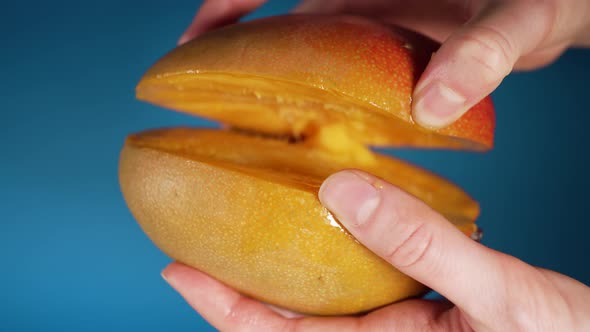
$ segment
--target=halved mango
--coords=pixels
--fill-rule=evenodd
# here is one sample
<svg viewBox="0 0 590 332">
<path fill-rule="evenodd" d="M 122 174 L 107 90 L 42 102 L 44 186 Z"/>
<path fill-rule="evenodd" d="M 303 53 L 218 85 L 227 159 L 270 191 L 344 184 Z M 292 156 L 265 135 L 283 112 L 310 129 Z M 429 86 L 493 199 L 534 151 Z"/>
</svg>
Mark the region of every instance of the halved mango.
<svg viewBox="0 0 590 332">
<path fill-rule="evenodd" d="M 372 152 L 367 145 L 462 148 L 480 150 L 489 149 L 493 144 L 494 111 L 489 97 L 469 111 L 454 125 L 438 131 L 426 130 L 414 124 L 410 115 L 411 91 L 435 45 L 425 38 L 362 19 L 338 16 L 284 16 L 237 24 L 208 33 L 172 51 L 150 68 L 137 87 L 138 98 L 159 105 L 224 122 L 231 130 L 176 128 L 152 130 L 129 136 L 122 151 L 120 165 L 121 188 L 130 210 L 153 242 L 172 258 L 199 269 L 252 297 L 292 310 L 310 314 L 335 315 L 358 313 L 425 292 L 426 288 L 398 271 L 357 242 L 319 202 L 317 192 L 323 180 L 336 171 L 349 168 L 362 169 L 396 185 L 422 200 L 445 216 L 469 237 L 477 232 L 474 221 L 479 213 L 478 204 L 459 188 L 431 173 L 401 161 Z"/>
<path fill-rule="evenodd" d="M 396 300 L 423 293 L 426 289 L 414 280 L 402 274 L 356 241 L 320 203 L 316 195 L 322 181 L 335 171 L 348 168 L 363 169 L 397 185 L 428 203 L 443 214 L 468 236 L 477 229 L 473 222 L 478 213 L 478 205 L 456 186 L 430 173 L 403 162 L 373 153 L 374 160 L 347 158 L 324 149 L 284 140 L 263 138 L 226 131 L 182 128 L 149 131 L 129 137 L 121 156 L 121 186 L 129 207 L 147 235 L 166 253 L 177 260 L 202 270 L 244 293 L 267 302 L 304 313 L 328 315 L 357 313 L 375 308 Z"/>
</svg>

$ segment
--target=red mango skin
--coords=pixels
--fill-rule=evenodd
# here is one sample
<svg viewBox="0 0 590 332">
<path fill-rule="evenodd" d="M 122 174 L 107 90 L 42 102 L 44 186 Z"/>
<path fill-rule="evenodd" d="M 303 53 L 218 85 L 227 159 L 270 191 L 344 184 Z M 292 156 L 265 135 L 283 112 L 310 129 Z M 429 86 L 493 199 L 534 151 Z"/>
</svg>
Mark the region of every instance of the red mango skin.
<svg viewBox="0 0 590 332">
<path fill-rule="evenodd" d="M 408 31 L 356 17 L 346 16 L 289 15 L 266 18 L 230 26 L 206 33 L 170 52 L 150 68 L 137 87 L 138 98 L 160 105 L 203 115 L 206 111 L 195 110 L 181 102 L 190 89 L 191 81 L 197 82 L 200 76 L 220 74 L 254 78 L 293 85 L 292 92 L 302 86 L 310 96 L 310 89 L 326 93 L 319 98 L 331 103 L 341 100 L 360 112 L 345 111 L 349 119 L 367 124 L 358 137 L 369 145 L 487 150 L 493 146 L 495 115 L 492 101 L 488 96 L 472 108 L 453 124 L 443 129 L 429 130 L 414 124 L 411 114 L 412 94 L 416 83 L 433 53 L 440 46 L 430 39 Z M 230 117 L 214 114 L 210 117 L 226 123 L 238 120 L 236 114 Z M 252 129 L 263 127 L 269 120 L 262 116 L 260 123 L 251 125 Z M 169 90 L 172 85 L 180 90 L 165 97 L 164 90 Z M 320 109 L 315 113 L 330 113 L 330 110 Z M 285 97 L 297 99 L 296 92 L 291 97 L 284 91 Z"/>
</svg>

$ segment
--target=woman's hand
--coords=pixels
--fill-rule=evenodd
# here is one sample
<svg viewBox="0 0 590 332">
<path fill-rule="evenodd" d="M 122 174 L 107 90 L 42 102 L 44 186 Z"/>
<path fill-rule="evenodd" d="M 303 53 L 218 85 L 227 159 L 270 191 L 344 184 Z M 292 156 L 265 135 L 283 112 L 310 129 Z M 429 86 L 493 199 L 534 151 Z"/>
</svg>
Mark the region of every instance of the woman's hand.
<svg viewBox="0 0 590 332">
<path fill-rule="evenodd" d="M 452 303 L 423 300 L 410 300 L 390 305 L 360 317 L 306 317 L 279 310 L 243 296 L 202 273 L 174 262 L 162 272 L 164 277 L 210 324 L 223 331 L 370 331 L 374 330 L 417 331 L 590 331 L 590 288 L 564 275 L 531 266 L 515 258 L 490 249 L 465 236 L 439 214 L 417 199 L 395 187 L 363 172 L 350 170 L 337 173 L 326 180 L 319 191 L 320 200 L 360 242 L 398 269 L 442 294 Z"/>
<path fill-rule="evenodd" d="M 590 46 L 590 1 L 586 0 L 456 0 L 452 1 L 426 0 L 403 1 L 399 0 L 308 0 L 302 2 L 294 11 L 302 13 L 341 13 L 363 15 L 418 31 L 444 43 L 433 57 L 417 85 L 414 93 L 413 110 L 414 119 L 423 126 L 435 128 L 447 126 L 457 119 L 472 106 L 494 90 L 513 69 L 534 69 L 552 62 L 569 46 Z M 192 23 L 180 39 L 181 44 L 203 32 L 219 26 L 234 22 L 263 4 L 266 0 L 205 0 Z"/>
</svg>

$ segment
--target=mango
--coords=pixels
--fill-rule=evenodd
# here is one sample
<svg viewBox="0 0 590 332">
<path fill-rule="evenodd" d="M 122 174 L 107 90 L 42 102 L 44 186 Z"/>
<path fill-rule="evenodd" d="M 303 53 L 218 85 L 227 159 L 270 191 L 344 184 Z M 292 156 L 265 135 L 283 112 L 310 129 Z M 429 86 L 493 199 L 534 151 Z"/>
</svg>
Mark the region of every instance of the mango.
<svg viewBox="0 0 590 332">
<path fill-rule="evenodd" d="M 441 130 L 427 130 L 413 123 L 410 113 L 412 90 L 436 43 L 410 32 L 364 19 L 349 16 L 289 15 L 246 22 L 215 30 L 171 51 L 148 70 L 137 86 L 137 97 L 150 103 L 219 121 L 226 125 L 225 129 L 174 128 L 154 129 L 131 135 L 127 139 L 120 156 L 120 185 L 128 207 L 147 235 L 161 250 L 174 259 L 203 271 L 243 293 L 259 300 L 298 312 L 317 315 L 342 315 L 359 313 L 426 292 L 426 287 L 398 271 L 358 242 L 318 200 L 317 193 L 322 181 L 335 171 L 352 168 L 364 170 L 400 187 L 442 214 L 468 237 L 477 233 L 478 204 L 460 188 L 430 172 L 371 150 L 370 146 L 408 146 L 420 148 L 467 149 L 485 151 L 493 146 L 494 110 L 489 97 L 476 105 L 454 124 Z"/>
</svg>

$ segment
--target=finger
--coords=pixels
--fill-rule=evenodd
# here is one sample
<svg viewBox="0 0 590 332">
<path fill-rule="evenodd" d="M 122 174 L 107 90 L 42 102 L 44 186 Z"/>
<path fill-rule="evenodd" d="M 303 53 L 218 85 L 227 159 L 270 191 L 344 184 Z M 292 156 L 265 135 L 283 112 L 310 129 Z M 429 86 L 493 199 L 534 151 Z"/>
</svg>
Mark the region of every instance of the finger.
<svg viewBox="0 0 590 332">
<path fill-rule="evenodd" d="M 176 290 L 182 295 L 185 300 L 211 324 L 216 328 L 222 331 L 281 331 L 286 325 L 288 321 L 261 303 L 243 296 L 214 279 L 201 272 L 178 263 L 171 263 L 162 273 L 163 278 Z"/>
<path fill-rule="evenodd" d="M 423 126 L 435 128 L 444 127 L 455 121 L 470 108 L 493 91 L 510 72 L 520 56 L 530 52 L 543 42 L 550 32 L 554 19 L 554 9 L 545 2 L 501 1 L 503 2 L 493 2 L 465 25 L 450 36 L 433 56 L 417 85 L 414 93 L 413 112 L 414 120 Z"/>
<path fill-rule="evenodd" d="M 342 13 L 345 6 L 350 4 L 345 1 L 339 0 L 328 1 L 308 0 L 304 0 L 299 3 L 293 10 L 294 13 L 300 13 L 323 14 L 338 13 Z"/>
<path fill-rule="evenodd" d="M 329 177 L 322 185 L 319 195 L 322 202 L 359 241 L 402 272 L 435 290 L 455 304 L 473 314 L 489 313 L 503 306 L 506 295 L 503 291 L 505 287 L 504 265 L 507 265 L 508 256 L 502 255 L 477 243 L 462 233 L 440 215 L 418 199 L 387 183 L 363 172 L 347 170 L 337 173 Z"/>
<path fill-rule="evenodd" d="M 246 297 L 216 280 L 199 271 L 178 263 L 171 263 L 162 273 L 163 278 L 176 290 L 182 295 L 184 299 L 212 325 L 222 331 L 335 331 L 340 332 L 357 330 L 360 322 L 358 318 L 350 317 L 294 317 L 287 319 L 264 304 L 255 300 Z"/>
<path fill-rule="evenodd" d="M 459 316 L 447 314 L 452 310 L 453 306 L 448 302 L 424 300 L 417 299 L 404 301 L 390 305 L 370 313 L 364 317 L 360 325 L 360 331 L 454 331 L 458 332 L 463 331 L 462 327 L 457 320 Z"/>
<path fill-rule="evenodd" d="M 210 323 L 216 328 L 222 331 L 307 331 L 336 332 L 396 329 L 403 331 L 423 330 L 423 326 L 431 326 L 448 306 L 440 302 L 421 300 L 412 300 L 399 303 L 377 310 L 365 316 L 355 317 L 344 316 L 340 317 L 329 317 L 297 316 L 287 319 L 264 304 L 241 295 L 227 286 L 203 273 L 178 263 L 171 263 L 162 273 L 163 278 L 184 297 L 186 301 Z"/>
<path fill-rule="evenodd" d="M 191 40 L 200 34 L 211 29 L 236 22 L 241 17 L 251 12 L 266 2 L 266 0 L 205 0 L 192 22 L 179 39 L 178 44 L 183 44 Z"/>
<path fill-rule="evenodd" d="M 294 9 L 294 13 L 328 14 L 349 14 L 370 17 L 383 22 L 418 32 L 440 42 L 445 39 L 455 29 L 465 23 L 466 17 L 471 14 L 471 9 L 460 2 L 438 1 L 400 1 L 380 0 L 358 1 L 337 0 L 333 1 L 304 0 Z"/>
</svg>

